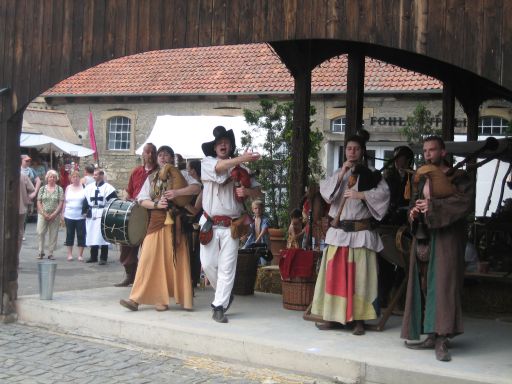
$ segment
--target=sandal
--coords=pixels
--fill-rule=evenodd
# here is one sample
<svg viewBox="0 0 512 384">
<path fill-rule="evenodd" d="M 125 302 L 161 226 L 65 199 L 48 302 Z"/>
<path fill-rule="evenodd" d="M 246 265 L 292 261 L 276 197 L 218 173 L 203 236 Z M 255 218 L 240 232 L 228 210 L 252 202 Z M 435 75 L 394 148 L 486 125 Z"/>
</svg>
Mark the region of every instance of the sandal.
<svg viewBox="0 0 512 384">
<path fill-rule="evenodd" d="M 84 260 L 82 256 L 78 256 L 78 261 L 81 262 Z"/>
<path fill-rule="evenodd" d="M 155 304 L 155 310 L 160 312 L 165 311 L 167 311 L 169 309 L 168 305 L 157 304 L 156 306 Z"/>
<path fill-rule="evenodd" d="M 67 261 L 72 261 L 73 260 L 73 256 L 68 256 L 67 259 Z"/>
<path fill-rule="evenodd" d="M 352 334 L 357 336 L 364 335 L 365 333 L 364 322 L 357 320 L 353 331 Z"/>
<path fill-rule="evenodd" d="M 37 259 L 43 259 L 45 255 L 43 252 L 41 255 L 40 253 L 37 257 Z"/>
<path fill-rule="evenodd" d="M 327 321 L 329 322 L 315 322 L 315 325 L 317 329 L 324 331 L 324 330 L 328 330 L 343 329 L 344 327 L 344 325 L 340 323 L 331 321 Z"/>
<path fill-rule="evenodd" d="M 48 255 L 48 259 L 51 260 L 55 260 L 53 256 L 54 255 Z"/>
<path fill-rule="evenodd" d="M 424 340 L 420 342 L 410 342 L 404 341 L 406 347 L 410 349 L 420 350 L 425 349 L 434 349 L 435 347 L 435 338 L 430 336 Z"/>
</svg>

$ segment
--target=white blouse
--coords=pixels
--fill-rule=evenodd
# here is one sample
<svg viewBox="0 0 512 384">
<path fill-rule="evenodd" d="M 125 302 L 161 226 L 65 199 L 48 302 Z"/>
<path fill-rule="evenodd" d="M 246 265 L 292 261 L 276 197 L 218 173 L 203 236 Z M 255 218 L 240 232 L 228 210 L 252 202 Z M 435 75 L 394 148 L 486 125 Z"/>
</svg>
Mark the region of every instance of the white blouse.
<svg viewBox="0 0 512 384">
<path fill-rule="evenodd" d="M 355 199 L 347 199 L 339 220 L 358 220 L 367 219 L 372 217 L 379 221 L 384 217 L 388 209 L 390 196 L 389 188 L 385 180 L 381 179 L 376 188 L 363 192 L 365 196 L 365 200 Z M 327 232 L 325 242 L 330 245 L 341 246 L 347 246 L 351 248 L 359 248 L 364 247 L 379 253 L 383 248 L 383 244 L 376 230 L 366 230 L 354 232 L 346 232 L 341 229 L 331 227 Z M 335 218 L 341 205 L 344 192 L 348 186 L 348 179 L 352 172 L 350 171 L 344 175 L 342 182 L 337 191 L 335 190 L 339 174 L 342 170 L 338 169 L 332 176 L 320 182 L 320 191 L 325 201 L 331 204 L 329 215 Z M 358 181 L 351 189 L 358 191 L 359 178 Z"/>
</svg>

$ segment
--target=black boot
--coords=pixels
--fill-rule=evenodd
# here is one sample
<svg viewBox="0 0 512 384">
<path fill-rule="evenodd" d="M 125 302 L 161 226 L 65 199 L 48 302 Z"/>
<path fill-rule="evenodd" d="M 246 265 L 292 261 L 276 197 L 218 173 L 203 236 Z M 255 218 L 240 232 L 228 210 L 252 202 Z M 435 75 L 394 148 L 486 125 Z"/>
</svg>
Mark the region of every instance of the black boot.
<svg viewBox="0 0 512 384">
<path fill-rule="evenodd" d="M 134 281 L 137 265 L 138 264 L 129 264 L 131 265 L 126 265 L 124 266 L 125 270 L 125 276 L 124 280 L 119 283 L 118 283 L 113 286 L 120 287 L 126 287 L 132 285 Z"/>
</svg>

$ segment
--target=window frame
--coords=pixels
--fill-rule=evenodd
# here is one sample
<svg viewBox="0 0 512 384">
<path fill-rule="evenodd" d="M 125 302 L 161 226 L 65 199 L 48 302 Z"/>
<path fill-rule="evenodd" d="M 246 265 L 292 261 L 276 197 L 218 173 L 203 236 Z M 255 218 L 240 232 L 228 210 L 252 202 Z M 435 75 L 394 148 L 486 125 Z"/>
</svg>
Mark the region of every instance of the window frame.
<svg viewBox="0 0 512 384">
<path fill-rule="evenodd" d="M 97 144 L 108 154 L 127 155 L 135 155 L 136 145 L 135 139 L 136 133 L 137 112 L 136 111 L 121 109 L 114 109 L 101 112 L 101 120 L 102 134 L 96 138 L 101 138 L 102 142 Z M 130 120 L 130 126 L 129 149 L 109 149 L 110 140 L 109 135 L 109 121 L 115 117 L 123 117 Z"/>
<path fill-rule="evenodd" d="M 344 134 L 346 130 L 346 116 L 339 116 L 330 120 L 330 132 L 333 133 L 340 134 Z M 333 129 L 335 125 L 338 125 L 340 126 L 340 130 L 339 131 Z M 340 119 L 340 123 L 338 124 L 335 122 Z"/>
<path fill-rule="evenodd" d="M 478 128 L 478 132 L 479 136 L 506 136 L 506 131 L 509 125 L 509 120 L 505 119 L 504 117 L 492 115 L 485 116 L 481 116 L 479 119 Z M 495 120 L 499 120 L 501 124 L 494 125 Z M 485 120 L 489 120 L 489 123 L 483 124 Z M 495 129 L 499 129 L 499 133 L 494 132 Z M 484 132 L 484 129 L 489 129 L 489 132 Z"/>
</svg>

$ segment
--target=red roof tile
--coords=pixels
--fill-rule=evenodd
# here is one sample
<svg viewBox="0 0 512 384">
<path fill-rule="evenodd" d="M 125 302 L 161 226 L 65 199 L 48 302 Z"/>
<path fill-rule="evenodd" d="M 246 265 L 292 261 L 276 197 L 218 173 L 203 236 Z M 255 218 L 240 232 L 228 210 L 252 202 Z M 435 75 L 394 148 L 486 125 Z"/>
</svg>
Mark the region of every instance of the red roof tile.
<svg viewBox="0 0 512 384">
<path fill-rule="evenodd" d="M 79 96 L 94 95 L 166 95 L 274 93 L 293 93 L 293 80 L 285 66 L 266 44 L 252 44 L 250 45 L 222 46 L 153 51 L 125 57 L 106 62 L 70 77 L 47 91 L 44 96 L 71 95 Z M 366 58 L 365 92 L 396 91 L 437 90 L 442 89 L 442 84 L 436 79 L 400 68 L 371 58 Z M 346 88 L 347 55 L 342 55 L 323 63 L 312 72 L 312 93 L 321 93 L 344 92 Z"/>
</svg>

